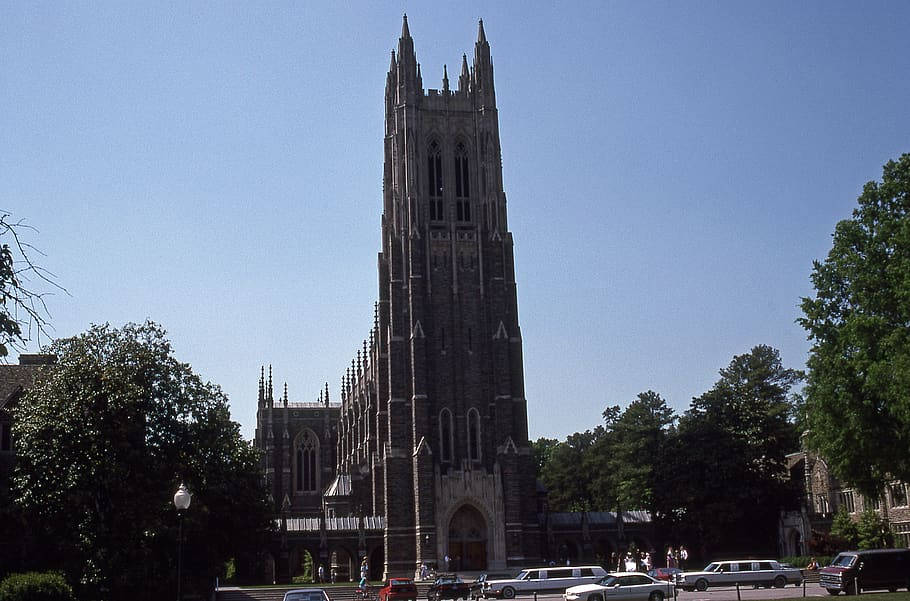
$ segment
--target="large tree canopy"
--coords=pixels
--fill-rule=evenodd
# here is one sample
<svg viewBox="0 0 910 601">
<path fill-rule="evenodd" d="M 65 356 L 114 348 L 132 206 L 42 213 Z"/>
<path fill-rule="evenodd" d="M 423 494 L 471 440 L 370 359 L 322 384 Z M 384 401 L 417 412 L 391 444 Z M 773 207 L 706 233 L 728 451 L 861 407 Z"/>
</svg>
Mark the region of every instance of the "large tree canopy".
<svg viewBox="0 0 910 601">
<path fill-rule="evenodd" d="M 230 420 L 227 398 L 217 386 L 203 382 L 188 366 L 176 360 L 163 330 L 153 323 L 115 328 L 97 325 L 84 334 L 54 343 L 48 350 L 58 356 L 57 364 L 43 370 L 32 388 L 20 399 L 15 422 L 18 459 L 15 480 L 17 501 L 33 525 L 41 525 L 37 534 L 42 549 L 53 551 L 42 560 L 65 570 L 73 583 L 85 583 L 111 598 L 161 597 L 161 586 L 172 590 L 177 523 L 172 497 L 181 481 L 195 494 L 184 524 L 187 575 L 208 586 L 226 560 L 258 545 L 269 527 L 267 497 L 260 480 L 257 452 L 241 438 L 238 424 Z"/>
<path fill-rule="evenodd" d="M 668 489 L 676 498 L 681 532 L 687 541 L 698 541 L 702 551 L 750 552 L 773 552 L 776 547 L 776 528 L 780 507 L 795 504 L 795 493 L 780 477 L 786 473 L 785 454 L 798 447 L 797 432 L 791 420 L 790 389 L 803 378 L 801 372 L 783 367 L 777 349 L 760 344 L 746 354 L 735 356 L 712 389 L 693 400 L 690 408 L 680 420 L 677 434 L 671 442 L 676 448 L 667 456 L 667 466 L 674 476 L 666 481 Z"/>
<path fill-rule="evenodd" d="M 889 161 L 884 167 L 882 182 L 867 182 L 852 217 L 837 224 L 831 250 L 823 263 L 815 262 L 811 278 L 816 291 L 815 298 L 803 298 L 801 322 L 813 343 L 808 364 L 809 372 L 805 405 L 809 445 L 823 455 L 839 478 L 868 496 L 878 496 L 889 479 L 910 480 L 910 299 L 910 154 L 905 154 L 897 161 Z"/>
</svg>

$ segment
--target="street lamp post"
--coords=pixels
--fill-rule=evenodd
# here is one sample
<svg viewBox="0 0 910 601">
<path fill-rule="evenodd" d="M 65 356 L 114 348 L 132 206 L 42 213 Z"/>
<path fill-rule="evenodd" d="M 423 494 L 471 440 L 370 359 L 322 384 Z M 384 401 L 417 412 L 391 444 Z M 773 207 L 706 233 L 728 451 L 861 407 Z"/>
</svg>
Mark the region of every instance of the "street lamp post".
<svg viewBox="0 0 910 601">
<path fill-rule="evenodd" d="M 181 582 L 182 560 L 182 530 L 183 512 L 190 506 L 191 500 L 191 495 L 183 483 L 181 483 L 173 499 L 174 504 L 177 510 L 178 518 L 178 555 L 177 588 L 177 601 L 181 601 Z"/>
</svg>

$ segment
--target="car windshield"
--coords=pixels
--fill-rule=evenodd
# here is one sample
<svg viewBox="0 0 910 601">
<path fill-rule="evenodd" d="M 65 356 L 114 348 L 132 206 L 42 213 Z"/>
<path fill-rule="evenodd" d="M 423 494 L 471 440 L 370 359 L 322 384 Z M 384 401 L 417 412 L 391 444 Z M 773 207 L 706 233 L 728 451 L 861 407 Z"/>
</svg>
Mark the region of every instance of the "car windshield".
<svg viewBox="0 0 910 601">
<path fill-rule="evenodd" d="M 705 567 L 703 571 L 708 572 L 714 572 L 718 570 L 720 566 L 720 563 L 716 562 L 712 562 Z"/>
<path fill-rule="evenodd" d="M 608 587 L 618 583 L 618 579 L 615 576 L 609 575 L 599 581 L 600 585 Z"/>
<path fill-rule="evenodd" d="M 857 556 L 851 555 L 845 555 L 841 554 L 834 559 L 830 565 L 837 567 L 849 567 L 853 565 Z"/>
<path fill-rule="evenodd" d="M 322 592 L 316 591 L 308 591 L 306 592 L 296 592 L 288 593 L 285 597 L 285 601 L 325 601 L 325 599 Z"/>
</svg>

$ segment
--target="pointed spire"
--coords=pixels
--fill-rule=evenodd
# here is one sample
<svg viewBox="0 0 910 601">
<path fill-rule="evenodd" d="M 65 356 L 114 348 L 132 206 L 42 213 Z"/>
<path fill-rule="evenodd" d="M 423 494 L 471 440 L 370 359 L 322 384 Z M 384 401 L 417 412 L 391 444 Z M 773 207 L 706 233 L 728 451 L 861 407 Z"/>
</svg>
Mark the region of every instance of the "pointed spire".
<svg viewBox="0 0 910 601">
<path fill-rule="evenodd" d="M 330 398 L 329 393 L 329 385 L 327 381 L 325 384 L 325 402 L 326 406 L 328 406 Z"/>
<path fill-rule="evenodd" d="M 410 35 L 408 24 L 407 15 L 404 13 L 403 18 L 401 37 L 405 39 L 412 37 Z"/>
<path fill-rule="evenodd" d="M 487 42 L 486 38 L 482 19 L 479 19 L 478 36 L 478 42 L 483 43 Z"/>
<path fill-rule="evenodd" d="M 447 65 L 444 64 L 443 88 L 444 93 L 445 92 L 449 92 L 449 81 L 447 71 Z"/>
<path fill-rule="evenodd" d="M 286 408 L 288 404 L 288 386 L 286 381 L 284 384 L 283 403 Z"/>
<path fill-rule="evenodd" d="M 273 385 L 272 372 L 272 368 L 271 363 L 269 367 L 269 372 L 267 392 L 267 397 L 269 401 L 273 401 Z"/>
<path fill-rule="evenodd" d="M 262 405 L 264 400 L 264 366 L 261 366 L 261 372 L 258 384 L 258 399 L 259 405 Z"/>
<path fill-rule="evenodd" d="M 466 91 L 469 89 L 470 79 L 470 74 L 469 72 L 466 54 L 463 54 L 463 58 L 462 62 L 461 73 L 458 79 L 458 91 Z"/>
<path fill-rule="evenodd" d="M 395 51 L 393 48 L 391 51 L 390 72 L 390 73 L 394 73 L 396 71 L 397 63 Z"/>
</svg>

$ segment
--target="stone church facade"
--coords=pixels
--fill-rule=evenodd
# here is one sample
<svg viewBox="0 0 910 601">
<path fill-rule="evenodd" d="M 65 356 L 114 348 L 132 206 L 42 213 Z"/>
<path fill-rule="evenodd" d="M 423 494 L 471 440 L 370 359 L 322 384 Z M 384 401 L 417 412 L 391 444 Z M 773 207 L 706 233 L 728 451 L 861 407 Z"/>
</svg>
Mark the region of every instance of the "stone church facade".
<svg viewBox="0 0 910 601">
<path fill-rule="evenodd" d="M 353 543 L 345 555 L 381 557 L 384 574 L 413 574 L 421 563 L 437 564 L 448 554 L 453 569 L 492 569 L 531 562 L 541 558 L 535 469 L 529 443 L 513 257 L 503 186 L 497 109 L 490 47 L 480 22 L 472 65 L 465 55 L 454 87 L 444 69 L 442 88 L 425 90 L 406 16 L 397 50 L 392 52 L 386 84 L 382 226 L 382 247 L 378 257 L 379 287 L 373 327 L 342 379 L 339 402 L 331 403 L 327 386 L 311 403 L 291 403 L 285 394 L 275 401 L 271 375 L 261 374 L 256 444 L 265 451 L 263 468 L 273 496 L 285 519 L 317 522 L 326 541 L 348 518 Z M 314 558 L 330 562 L 327 551 L 315 549 Z M 381 539 L 382 553 L 367 547 Z"/>
<path fill-rule="evenodd" d="M 263 469 L 279 516 L 280 536 L 271 552 L 276 580 L 294 574 L 304 555 L 348 578 L 362 557 L 369 558 L 371 577 L 414 575 L 421 564 L 456 570 L 501 570 L 509 566 L 532 565 L 563 553 L 568 559 L 616 550 L 607 540 L 623 534 L 623 516 L 561 519 L 546 517 L 545 492 L 539 491 L 529 439 L 512 238 L 508 227 L 493 66 L 481 20 L 471 64 L 465 54 L 453 86 L 444 66 L 441 89 L 425 89 L 405 16 L 396 52 L 392 51 L 386 82 L 381 251 L 378 256 L 378 299 L 374 307 L 374 323 L 341 380 L 340 392 L 331 400 L 327 384 L 311 402 L 291 402 L 285 392 L 275 400 L 271 371 L 261 373 L 255 444 L 263 451 Z M 628 516 L 630 531 L 646 532 L 650 521 Z"/>
</svg>

